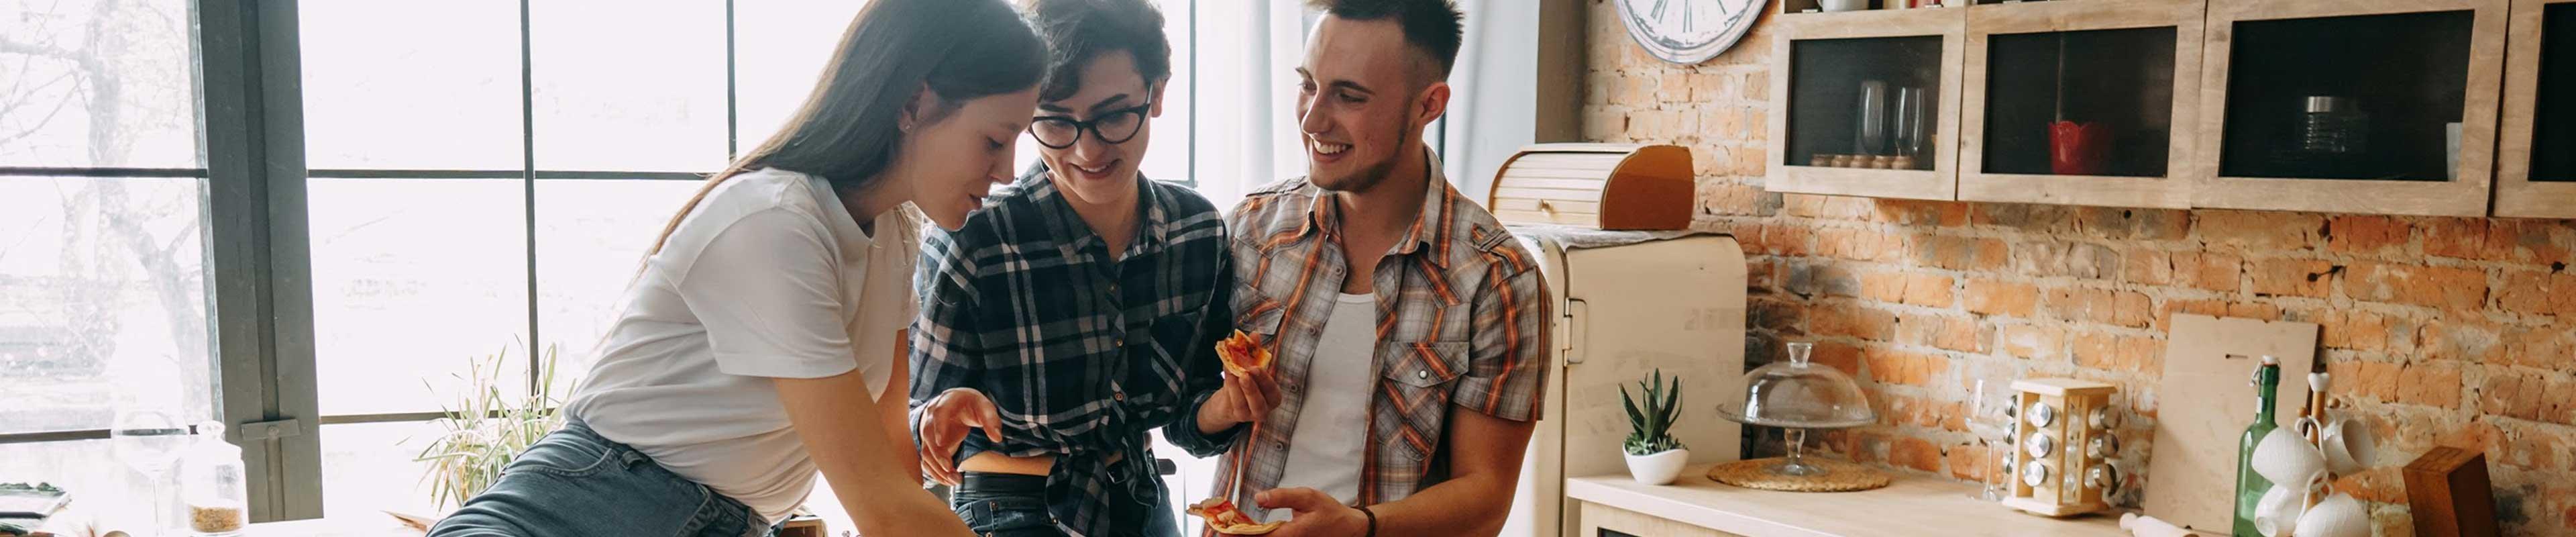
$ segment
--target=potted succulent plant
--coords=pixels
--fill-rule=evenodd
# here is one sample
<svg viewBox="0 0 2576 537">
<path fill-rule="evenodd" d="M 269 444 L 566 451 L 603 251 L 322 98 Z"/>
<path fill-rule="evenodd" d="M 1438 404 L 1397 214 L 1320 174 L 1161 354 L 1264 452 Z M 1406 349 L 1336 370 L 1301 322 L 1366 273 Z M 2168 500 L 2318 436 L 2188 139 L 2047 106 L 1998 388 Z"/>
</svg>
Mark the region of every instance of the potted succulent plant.
<svg viewBox="0 0 2576 537">
<path fill-rule="evenodd" d="M 1671 427 L 1677 420 L 1681 395 L 1678 377 L 1673 378 L 1668 385 L 1658 368 L 1649 378 L 1638 382 L 1645 398 L 1642 405 L 1623 385 L 1621 389 L 1623 404 L 1631 424 L 1631 433 L 1624 442 L 1625 460 L 1633 478 L 1642 484 L 1663 485 L 1674 481 L 1690 457 L 1685 446 L 1671 435 Z"/>
</svg>

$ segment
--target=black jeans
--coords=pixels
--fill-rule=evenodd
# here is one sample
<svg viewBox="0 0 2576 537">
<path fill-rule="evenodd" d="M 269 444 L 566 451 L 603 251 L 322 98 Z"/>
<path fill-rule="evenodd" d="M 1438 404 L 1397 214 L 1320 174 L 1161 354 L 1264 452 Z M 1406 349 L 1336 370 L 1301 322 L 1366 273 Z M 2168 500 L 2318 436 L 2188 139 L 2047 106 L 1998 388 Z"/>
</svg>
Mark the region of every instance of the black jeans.
<svg viewBox="0 0 2576 537">
<path fill-rule="evenodd" d="M 969 528 L 979 535 L 994 537 L 1061 537 L 1066 535 L 1057 525 L 1045 501 L 1046 476 L 971 472 L 964 472 L 951 500 L 952 507 Z M 1143 537 L 1179 537 L 1177 522 L 1167 509 L 1158 509 L 1146 521 L 1139 521 Z"/>
</svg>

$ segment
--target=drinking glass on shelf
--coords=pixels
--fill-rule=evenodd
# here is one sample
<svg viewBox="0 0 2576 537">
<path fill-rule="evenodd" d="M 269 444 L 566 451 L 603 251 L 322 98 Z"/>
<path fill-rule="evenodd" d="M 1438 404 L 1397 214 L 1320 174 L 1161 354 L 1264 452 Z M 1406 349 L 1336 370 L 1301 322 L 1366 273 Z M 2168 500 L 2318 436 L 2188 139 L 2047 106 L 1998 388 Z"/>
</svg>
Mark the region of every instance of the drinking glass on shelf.
<svg viewBox="0 0 2576 537">
<path fill-rule="evenodd" d="M 1925 87 L 1903 87 L 1896 90 L 1892 121 L 1894 143 L 1893 154 L 1903 157 L 1914 157 L 1919 163 L 1929 156 L 1922 154 L 1927 142 L 1928 128 L 1926 124 L 1930 120 Z"/>
<path fill-rule="evenodd" d="M 1974 390 L 1971 401 L 1973 408 L 1966 420 L 1966 426 L 1984 448 L 1988 468 L 1982 481 L 1978 498 L 1989 501 L 2000 501 L 2004 495 L 2003 488 L 2012 475 L 2010 446 L 2013 437 L 2011 392 L 2000 381 L 1991 383 L 1984 379 L 1974 380 Z"/>
<path fill-rule="evenodd" d="M 164 534 L 171 525 L 169 518 L 172 507 L 167 501 L 169 496 L 166 484 L 176 461 L 189 438 L 189 432 L 175 410 L 151 405 L 118 405 L 110 432 L 111 446 L 117 459 L 145 477 L 149 481 L 147 504 L 152 511 L 150 535 Z"/>
<path fill-rule="evenodd" d="M 1888 108 L 1889 104 L 1888 83 L 1878 80 L 1868 80 L 1861 83 L 1856 116 L 1854 154 L 1871 156 L 1888 154 Z"/>
</svg>

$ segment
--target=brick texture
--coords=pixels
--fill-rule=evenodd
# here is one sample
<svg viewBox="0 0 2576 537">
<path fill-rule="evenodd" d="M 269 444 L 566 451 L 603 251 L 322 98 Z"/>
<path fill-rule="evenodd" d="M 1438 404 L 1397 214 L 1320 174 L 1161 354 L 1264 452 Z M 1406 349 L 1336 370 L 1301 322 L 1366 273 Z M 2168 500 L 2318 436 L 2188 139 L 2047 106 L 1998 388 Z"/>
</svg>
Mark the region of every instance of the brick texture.
<svg viewBox="0 0 2576 537">
<path fill-rule="evenodd" d="M 1821 435 L 1818 446 L 1843 458 L 1926 475 L 1972 480 L 1990 472 L 1963 420 L 1976 379 L 2064 376 L 2114 382 L 2138 408 L 2119 434 L 2143 446 L 2154 428 L 2152 403 L 2190 394 L 2155 394 L 2173 313 L 2310 321 L 2320 325 L 2320 354 L 2337 380 L 2332 392 L 2352 414 L 2371 417 L 2383 453 L 2369 470 L 2338 479 L 2339 487 L 2372 504 L 2373 524 L 2385 536 L 2410 530 L 2399 468 L 2435 445 L 2463 446 L 2488 452 L 2508 535 L 2576 535 L 2576 365 L 2576 255 L 2576 221 L 2420 217 L 2225 210 L 2181 210 L 1893 200 L 1777 193 L 1764 190 L 1770 93 L 1772 40 L 1767 21 L 1727 53 L 1699 65 L 1670 65 L 1642 54 L 1619 27 L 1610 2 L 1593 1 L 1582 127 L 1587 141 L 1673 143 L 1690 147 L 1699 179 L 1696 228 L 1733 234 L 1759 268 L 1752 282 L 1753 342 L 1817 341 L 1816 361 L 1854 374 L 1882 413 L 1881 424 Z M 1752 452 L 1779 453 L 1779 435 L 1767 432 Z"/>
</svg>

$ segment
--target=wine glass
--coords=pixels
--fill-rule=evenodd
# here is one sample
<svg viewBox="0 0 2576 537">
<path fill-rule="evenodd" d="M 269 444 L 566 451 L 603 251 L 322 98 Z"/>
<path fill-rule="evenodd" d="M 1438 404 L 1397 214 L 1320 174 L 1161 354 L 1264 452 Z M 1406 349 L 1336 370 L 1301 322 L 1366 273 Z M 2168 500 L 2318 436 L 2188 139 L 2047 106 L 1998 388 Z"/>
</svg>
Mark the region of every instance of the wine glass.
<svg viewBox="0 0 2576 537">
<path fill-rule="evenodd" d="M 1888 83 L 1880 80 L 1866 80 L 1860 84 L 1854 154 L 1868 156 L 1888 154 Z"/>
<path fill-rule="evenodd" d="M 112 448 L 117 459 L 147 478 L 149 485 L 148 505 L 152 511 L 152 535 L 163 534 L 170 525 L 169 518 L 171 507 L 167 502 L 165 483 L 188 439 L 188 430 L 178 418 L 178 411 L 150 406 L 124 406 L 117 409 L 110 433 Z"/>
<path fill-rule="evenodd" d="M 1978 498 L 1990 501 L 2000 501 L 2004 495 L 2004 488 L 2012 473 L 2012 445 L 2014 441 L 2015 398 L 2013 391 L 2007 388 L 2008 381 L 2002 380 L 1976 379 L 1973 386 L 1972 412 L 1965 421 L 1968 429 L 1985 449 L 1988 467 Z"/>
</svg>

